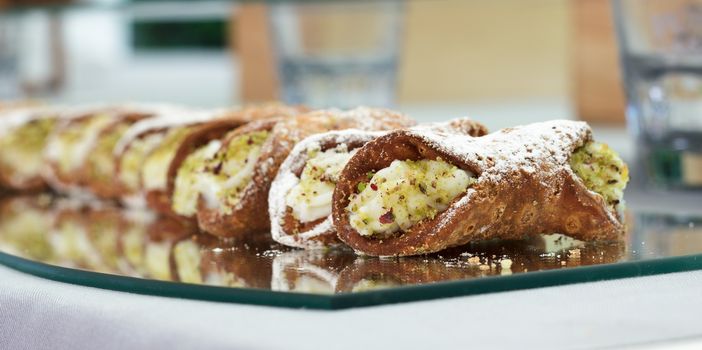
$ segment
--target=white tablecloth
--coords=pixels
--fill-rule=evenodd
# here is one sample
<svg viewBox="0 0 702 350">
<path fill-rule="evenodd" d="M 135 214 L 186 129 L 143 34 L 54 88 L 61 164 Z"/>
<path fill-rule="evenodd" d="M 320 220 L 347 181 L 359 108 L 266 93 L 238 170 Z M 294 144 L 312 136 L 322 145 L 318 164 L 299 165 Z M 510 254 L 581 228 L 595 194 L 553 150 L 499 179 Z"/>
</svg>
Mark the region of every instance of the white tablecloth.
<svg viewBox="0 0 702 350">
<path fill-rule="evenodd" d="M 576 349 L 643 344 L 702 336 L 702 271 L 671 274 L 565 286 L 336 311 L 316 311 L 194 301 L 138 295 L 71 285 L 45 280 L 0 267 L 0 349 L 112 349 L 157 348 L 332 349 L 404 348 L 411 349 L 463 349 L 487 346 L 491 349 L 511 348 Z"/>
</svg>

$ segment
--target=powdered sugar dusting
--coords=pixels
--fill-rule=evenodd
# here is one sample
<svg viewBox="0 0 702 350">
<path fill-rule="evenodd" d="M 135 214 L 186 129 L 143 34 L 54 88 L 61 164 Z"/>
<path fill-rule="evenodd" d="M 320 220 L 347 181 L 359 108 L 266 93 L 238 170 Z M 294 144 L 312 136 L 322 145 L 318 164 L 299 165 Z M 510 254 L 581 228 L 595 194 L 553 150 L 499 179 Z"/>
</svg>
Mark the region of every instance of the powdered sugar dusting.
<svg viewBox="0 0 702 350">
<path fill-rule="evenodd" d="M 572 174 L 568 162 L 573 151 L 591 139 L 591 130 L 585 122 L 562 120 L 555 120 L 506 129 L 481 137 L 474 138 L 461 134 L 451 133 L 449 129 L 437 133 L 430 127 L 420 127 L 409 129 L 406 133 L 420 138 L 432 147 L 443 153 L 453 156 L 474 167 L 477 177 L 476 186 L 485 183 L 496 184 L 501 182 L 506 175 L 519 171 L 535 174 L 542 179 L 554 178 L 557 173 L 565 169 Z M 456 209 L 467 205 L 475 191 L 468 189 L 467 194 L 447 209 L 442 220 L 438 224 L 437 229 L 453 221 Z"/>
<path fill-rule="evenodd" d="M 124 151 L 133 140 L 148 132 L 160 129 L 164 129 L 182 126 L 192 125 L 209 121 L 217 118 L 221 114 L 208 111 L 195 111 L 182 108 L 168 106 L 156 111 L 154 117 L 141 120 L 133 124 L 123 135 L 114 147 L 114 154 L 117 156 L 124 152 Z"/>
<path fill-rule="evenodd" d="M 547 164 L 567 165 L 568 160 L 572 152 L 590 138 L 591 132 L 589 126 L 584 122 L 580 122 L 564 120 L 551 121 L 504 129 L 489 135 L 477 138 L 471 138 L 461 134 L 439 133 L 432 132 L 429 128 L 412 128 L 407 133 L 418 137 L 442 152 L 453 155 L 468 164 L 475 164 L 480 172 L 478 181 L 499 182 L 503 175 L 511 171 L 522 170 L 530 173 L 548 171 L 554 172 L 561 169 L 557 165 L 545 170 L 540 166 Z"/>
</svg>

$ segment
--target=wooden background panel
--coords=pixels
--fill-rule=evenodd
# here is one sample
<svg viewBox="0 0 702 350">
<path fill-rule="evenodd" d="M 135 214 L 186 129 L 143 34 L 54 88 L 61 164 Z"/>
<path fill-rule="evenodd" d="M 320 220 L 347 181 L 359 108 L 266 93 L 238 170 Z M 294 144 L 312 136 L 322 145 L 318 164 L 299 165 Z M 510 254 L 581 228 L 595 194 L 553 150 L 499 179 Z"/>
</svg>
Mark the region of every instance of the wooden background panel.
<svg viewBox="0 0 702 350">
<path fill-rule="evenodd" d="M 569 2 L 564 0 L 502 0 L 490 1 L 468 0 L 437 0 L 433 1 L 413 1 L 408 3 L 405 46 L 401 62 L 399 98 L 401 102 L 471 102 L 487 100 L 508 100 L 538 98 L 569 98 L 569 65 L 568 52 L 570 25 L 568 16 Z"/>
<path fill-rule="evenodd" d="M 625 101 L 621 75 L 611 7 L 609 0 L 574 0 L 572 13 L 574 33 L 573 38 L 573 102 L 575 106 L 577 115 L 582 119 L 594 122 L 625 123 Z"/>
<path fill-rule="evenodd" d="M 624 104 L 611 9 L 607 0 L 499 0 L 491 1 L 469 0 L 408 1 L 404 38 L 400 57 L 399 86 L 398 95 L 400 103 L 475 103 L 539 99 L 570 100 L 581 118 L 589 121 L 619 123 L 624 122 Z M 249 3 L 240 7 L 235 19 L 235 32 L 242 71 L 243 101 L 271 100 L 277 96 L 277 83 L 264 6 Z"/>
</svg>

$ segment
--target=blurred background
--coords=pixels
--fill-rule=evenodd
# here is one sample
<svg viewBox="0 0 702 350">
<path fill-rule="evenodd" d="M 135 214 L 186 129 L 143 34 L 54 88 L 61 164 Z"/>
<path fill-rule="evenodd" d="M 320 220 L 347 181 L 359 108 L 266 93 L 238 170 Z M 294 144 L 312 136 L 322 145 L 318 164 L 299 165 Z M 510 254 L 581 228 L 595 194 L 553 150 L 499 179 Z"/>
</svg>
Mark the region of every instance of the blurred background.
<svg viewBox="0 0 702 350">
<path fill-rule="evenodd" d="M 599 137 L 628 159 L 639 159 L 642 171 L 662 187 L 702 188 L 702 54 L 702 1 L 693 0 L 555 0 L 259 1 L 82 0 L 0 0 L 0 57 L 0 100 L 37 99 L 57 103 L 159 101 L 209 107 L 279 100 L 290 103 L 304 103 L 314 107 L 348 107 L 361 104 L 392 107 L 425 121 L 471 115 L 485 122 L 491 129 L 553 118 L 580 119 L 593 123 Z M 629 134 L 623 131 L 629 116 Z"/>
<path fill-rule="evenodd" d="M 17 7 L 28 3 L 0 0 L 7 8 L 0 21 L 3 81 L 2 98 L 50 98 L 58 101 L 77 102 L 88 100 L 166 100 L 205 106 L 257 101 L 281 98 L 281 79 L 275 70 L 274 37 L 269 25 L 269 12 L 294 11 L 293 5 L 254 3 L 242 4 L 212 1 L 169 2 L 136 0 L 127 4 L 99 0 L 65 9 Z M 357 40 L 350 51 L 364 45 L 358 31 L 399 31 L 388 42 L 397 46 L 396 98 L 392 99 L 393 104 L 551 103 L 592 106 L 579 111 L 586 117 L 614 123 L 623 123 L 623 96 L 621 92 L 610 4 L 605 0 L 503 0 L 491 1 L 469 0 L 414 1 L 367 4 L 370 9 L 350 19 L 347 10 L 336 16 L 316 16 L 308 12 L 307 34 L 311 45 L 328 48 L 345 36 L 347 41 Z M 383 21 L 376 29 L 361 24 Z"/>
</svg>

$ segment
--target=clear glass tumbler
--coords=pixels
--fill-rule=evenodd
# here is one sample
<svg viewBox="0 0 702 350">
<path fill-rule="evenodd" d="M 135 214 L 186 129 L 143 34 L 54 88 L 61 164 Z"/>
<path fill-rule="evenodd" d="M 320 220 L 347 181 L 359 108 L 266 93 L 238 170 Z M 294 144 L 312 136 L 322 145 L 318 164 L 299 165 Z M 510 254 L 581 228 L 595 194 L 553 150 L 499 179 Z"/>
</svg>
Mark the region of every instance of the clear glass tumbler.
<svg viewBox="0 0 702 350">
<path fill-rule="evenodd" d="M 277 56 L 281 86 L 281 99 L 288 103 L 301 103 L 316 107 L 350 107 L 359 105 L 388 106 L 393 104 L 395 99 L 398 61 L 404 11 L 403 1 L 387 0 L 383 1 L 326 1 L 272 2 L 270 9 L 270 16 L 274 46 Z"/>
<path fill-rule="evenodd" d="M 625 85 L 628 101 L 627 115 L 630 128 L 637 139 L 638 169 L 634 168 L 633 178 L 639 178 L 645 185 L 666 188 L 702 189 L 702 0 L 613 0 Z"/>
<path fill-rule="evenodd" d="M 0 101 L 5 100 L 16 99 L 20 97 L 20 86 L 18 64 L 18 48 L 15 44 L 18 33 L 18 26 L 15 20 L 8 15 L 0 13 Z"/>
</svg>

